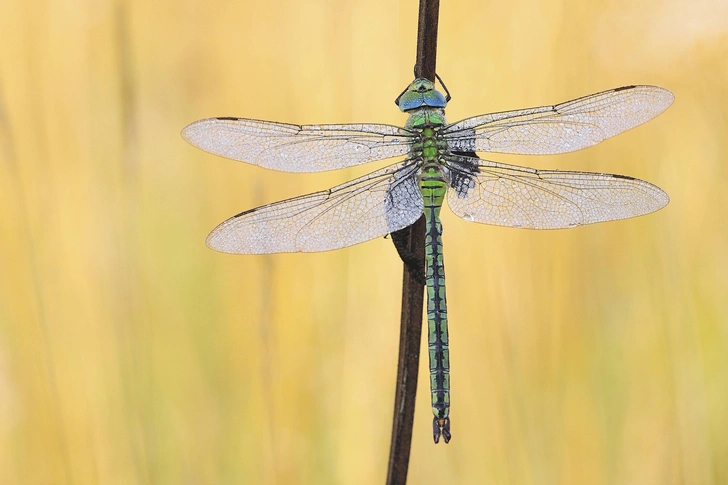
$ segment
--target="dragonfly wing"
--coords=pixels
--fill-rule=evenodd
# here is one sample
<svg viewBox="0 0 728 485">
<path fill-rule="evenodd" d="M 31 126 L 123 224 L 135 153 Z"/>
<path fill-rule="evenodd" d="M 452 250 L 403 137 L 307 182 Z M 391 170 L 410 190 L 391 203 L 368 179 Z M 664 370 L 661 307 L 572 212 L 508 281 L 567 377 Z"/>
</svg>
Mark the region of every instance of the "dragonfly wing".
<svg viewBox="0 0 728 485">
<path fill-rule="evenodd" d="M 194 122 L 183 129 L 182 137 L 191 144 L 209 153 L 271 169 L 289 172 L 317 172 L 338 169 L 407 154 L 409 150 L 412 133 L 402 128 L 381 124 L 309 125 L 297 125 L 238 118 L 211 118 Z"/>
<path fill-rule="evenodd" d="M 451 150 L 460 151 L 492 152 L 522 154 L 553 154 L 570 152 L 594 145 L 604 140 L 648 121 L 667 109 L 675 98 L 671 92 L 657 86 L 626 86 L 587 96 L 556 105 L 482 115 L 466 119 L 448 126 L 443 131 Z"/>
<path fill-rule="evenodd" d="M 468 157 L 454 156 L 446 164 L 451 176 L 451 188 L 448 192 L 448 204 L 451 210 L 465 220 L 504 226 L 537 229 L 559 229 L 638 216 L 653 212 L 665 206 L 669 201 L 668 195 L 659 188 L 649 183 L 628 176 L 586 172 L 538 170 Z"/>
<path fill-rule="evenodd" d="M 314 252 L 338 249 L 383 236 L 412 224 L 419 218 L 423 211 L 423 201 L 417 181 L 418 165 L 410 161 L 406 161 L 379 170 L 331 189 L 318 192 L 262 206 L 236 215 L 216 227 L 207 238 L 207 245 L 217 251 L 241 254 L 261 254 L 285 252 Z"/>
</svg>

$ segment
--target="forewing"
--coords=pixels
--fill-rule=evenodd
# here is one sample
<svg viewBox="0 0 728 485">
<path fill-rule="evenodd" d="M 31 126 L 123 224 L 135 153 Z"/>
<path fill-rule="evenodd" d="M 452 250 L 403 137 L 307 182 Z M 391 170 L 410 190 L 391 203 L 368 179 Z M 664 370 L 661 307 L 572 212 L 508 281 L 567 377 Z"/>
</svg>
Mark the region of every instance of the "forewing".
<svg viewBox="0 0 728 485">
<path fill-rule="evenodd" d="M 448 205 L 453 212 L 465 220 L 504 226 L 537 229 L 559 229 L 638 216 L 653 212 L 665 206 L 669 201 L 667 194 L 659 188 L 649 183 L 627 176 L 587 172 L 538 170 L 467 157 L 454 157 L 446 164 L 451 173 L 460 174 L 450 179 L 456 181 L 448 192 Z"/>
<path fill-rule="evenodd" d="M 260 254 L 286 252 L 313 252 L 331 250 L 346 247 L 391 233 L 415 222 L 423 212 L 423 201 L 416 178 L 417 165 L 412 162 L 406 161 L 379 170 L 331 189 L 270 204 L 247 211 L 231 218 L 216 227 L 207 238 L 207 245 L 217 251 L 241 254 Z"/>
<path fill-rule="evenodd" d="M 443 131 L 451 150 L 460 151 L 493 152 L 521 154 L 555 154 L 573 151 L 594 145 L 604 140 L 648 121 L 667 109 L 675 98 L 671 92 L 657 86 L 626 86 L 590 95 L 556 105 L 482 115 L 466 119 L 448 126 Z"/>
<path fill-rule="evenodd" d="M 311 125 L 297 125 L 238 118 L 211 118 L 194 122 L 183 129 L 182 137 L 191 144 L 209 153 L 271 169 L 289 172 L 317 172 L 338 169 L 407 154 L 412 133 L 402 128 L 381 124 Z"/>
</svg>

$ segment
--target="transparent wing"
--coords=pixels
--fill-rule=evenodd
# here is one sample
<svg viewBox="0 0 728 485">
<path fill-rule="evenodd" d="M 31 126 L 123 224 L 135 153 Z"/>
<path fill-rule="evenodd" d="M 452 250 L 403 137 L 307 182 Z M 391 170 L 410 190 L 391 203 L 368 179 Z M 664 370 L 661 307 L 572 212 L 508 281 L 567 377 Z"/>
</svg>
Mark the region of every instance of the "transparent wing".
<svg viewBox="0 0 728 485">
<path fill-rule="evenodd" d="M 337 169 L 402 155 L 408 153 L 412 135 L 408 130 L 390 125 L 378 124 L 314 125 L 296 125 L 239 118 L 211 118 L 195 122 L 182 129 L 182 137 L 191 144 L 209 153 L 271 169 L 289 172 L 317 172 Z"/>
<path fill-rule="evenodd" d="M 504 226 L 538 229 L 555 229 L 628 218 L 653 212 L 665 206 L 669 201 L 668 195 L 661 189 L 649 183 L 627 176 L 586 172 L 538 170 L 467 157 L 455 156 L 446 164 L 451 176 L 451 186 L 447 198 L 450 209 L 464 220 Z"/>
<path fill-rule="evenodd" d="M 606 139 L 644 123 L 658 115 L 670 106 L 674 99 L 672 92 L 656 86 L 626 86 L 591 95 L 556 105 L 482 115 L 466 119 L 448 126 L 442 131 L 453 151 L 495 152 L 521 154 L 555 154 L 573 151 L 594 145 Z"/>
<path fill-rule="evenodd" d="M 270 204 L 244 212 L 229 219 L 215 228 L 207 238 L 207 245 L 217 251 L 241 254 L 260 254 L 284 252 L 311 252 L 331 250 L 346 247 L 391 233 L 415 222 L 423 212 L 423 201 L 417 182 L 418 165 L 410 161 L 405 161 L 371 173 L 365 176 L 330 189 Z"/>
</svg>

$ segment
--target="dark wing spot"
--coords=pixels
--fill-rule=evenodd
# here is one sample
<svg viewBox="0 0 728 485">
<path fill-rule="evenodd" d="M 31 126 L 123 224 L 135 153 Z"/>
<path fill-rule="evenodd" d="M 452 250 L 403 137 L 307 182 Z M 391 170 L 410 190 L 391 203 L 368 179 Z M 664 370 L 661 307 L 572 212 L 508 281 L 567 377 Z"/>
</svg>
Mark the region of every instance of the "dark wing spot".
<svg viewBox="0 0 728 485">
<path fill-rule="evenodd" d="M 263 207 L 257 207 L 242 212 L 237 214 L 230 218 L 230 219 L 234 219 L 248 214 L 253 213 L 257 211 Z"/>
<path fill-rule="evenodd" d="M 626 86 L 620 87 L 614 89 L 613 91 L 616 92 L 632 89 L 637 87 L 634 85 L 630 85 Z"/>
<path fill-rule="evenodd" d="M 217 117 L 214 119 L 224 121 L 236 121 L 240 119 L 241 118 L 233 117 Z"/>
<path fill-rule="evenodd" d="M 624 175 L 614 174 L 611 176 L 614 178 L 616 178 L 630 180 L 637 180 L 633 177 Z"/>
<path fill-rule="evenodd" d="M 463 198 L 467 196 L 469 191 L 475 187 L 473 179 L 475 175 L 479 172 L 478 162 L 479 158 L 475 152 L 471 151 L 452 151 L 451 154 L 455 156 L 450 159 L 449 167 L 450 169 L 450 185 L 456 192 L 459 198 Z"/>
</svg>

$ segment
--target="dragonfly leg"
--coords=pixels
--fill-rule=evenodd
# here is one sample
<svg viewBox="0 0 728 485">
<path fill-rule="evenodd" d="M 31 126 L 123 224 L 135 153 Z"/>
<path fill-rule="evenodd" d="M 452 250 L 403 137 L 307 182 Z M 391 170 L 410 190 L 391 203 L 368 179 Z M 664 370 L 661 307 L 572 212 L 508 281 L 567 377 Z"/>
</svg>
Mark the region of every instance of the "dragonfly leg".
<svg viewBox="0 0 728 485">
<path fill-rule="evenodd" d="M 435 444 L 439 443 L 441 436 L 446 444 L 451 440 L 450 423 L 450 417 L 439 419 L 437 417 L 433 417 L 433 435 Z"/>
<path fill-rule="evenodd" d="M 407 247 L 407 234 L 408 228 L 404 228 L 404 229 L 391 233 L 392 241 L 401 259 L 415 280 L 422 285 L 426 285 L 425 270 L 425 263 L 421 260 L 411 251 Z"/>
</svg>

